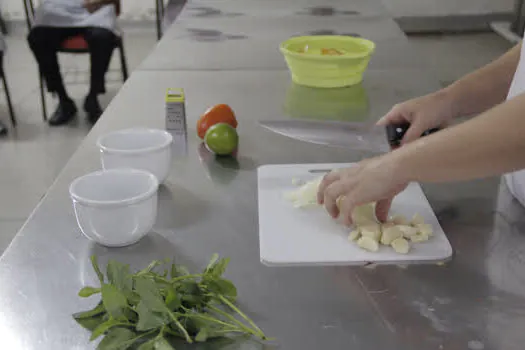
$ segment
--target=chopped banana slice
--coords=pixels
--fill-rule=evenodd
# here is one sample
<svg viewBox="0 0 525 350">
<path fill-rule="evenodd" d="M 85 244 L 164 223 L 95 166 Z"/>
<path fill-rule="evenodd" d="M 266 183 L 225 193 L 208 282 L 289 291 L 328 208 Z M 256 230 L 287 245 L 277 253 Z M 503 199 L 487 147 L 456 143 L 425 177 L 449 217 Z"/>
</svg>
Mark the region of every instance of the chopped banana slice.
<svg viewBox="0 0 525 350">
<path fill-rule="evenodd" d="M 389 245 L 395 240 L 403 237 L 403 232 L 396 226 L 392 226 L 394 227 L 387 228 L 383 230 L 380 242 L 384 245 Z"/>
<path fill-rule="evenodd" d="M 359 227 L 361 232 L 361 235 L 365 237 L 369 237 L 373 239 L 378 242 L 380 242 L 379 241 L 381 237 L 381 229 L 379 224 L 367 224 L 369 225 L 361 226 Z"/>
<path fill-rule="evenodd" d="M 360 230 L 354 230 L 350 232 L 348 239 L 350 241 L 357 241 L 357 240 L 361 235 Z"/>
<path fill-rule="evenodd" d="M 291 201 L 294 207 L 299 208 L 318 205 L 317 200 L 317 191 L 320 184 L 322 180 L 322 177 L 313 180 L 308 182 L 304 184 L 297 189 L 296 190 L 285 193 L 284 198 Z"/>
<path fill-rule="evenodd" d="M 364 236 L 362 236 L 362 237 L 358 239 L 357 244 L 359 247 L 365 250 L 372 252 L 376 252 L 379 250 L 379 246 L 377 241 L 370 237 Z"/>
<path fill-rule="evenodd" d="M 429 237 L 433 235 L 433 230 L 431 225 L 429 224 L 418 224 L 414 226 L 418 231 L 418 233 L 429 236 Z"/>
<path fill-rule="evenodd" d="M 410 245 L 408 241 L 406 239 L 402 238 L 396 238 L 391 244 L 392 248 L 398 253 L 402 254 L 406 254 L 408 253 L 410 249 Z"/>
<path fill-rule="evenodd" d="M 390 217 L 389 221 L 394 223 L 396 225 L 408 225 L 410 224 L 408 219 L 405 216 L 401 215 L 395 215 L 391 217 Z"/>
<path fill-rule="evenodd" d="M 410 237 L 410 240 L 415 243 L 419 243 L 424 242 L 429 240 L 429 236 L 423 234 L 417 233 L 419 234 Z"/>
<path fill-rule="evenodd" d="M 413 217 L 410 223 L 413 226 L 420 224 L 425 224 L 424 218 L 419 214 L 417 212 Z"/>
<path fill-rule="evenodd" d="M 410 226 L 404 225 L 397 225 L 396 227 L 403 232 L 403 236 L 407 238 L 409 238 L 416 235 L 419 231 L 418 228 Z"/>
<path fill-rule="evenodd" d="M 359 226 L 363 226 L 365 225 L 378 223 L 375 213 L 375 203 L 371 203 L 362 205 L 355 208 L 352 214 L 352 220 L 355 225 Z"/>
<path fill-rule="evenodd" d="M 388 228 L 390 228 L 396 226 L 395 223 L 391 222 L 384 222 L 386 223 L 382 223 L 381 226 L 382 231 Z"/>
<path fill-rule="evenodd" d="M 342 203 L 345 198 L 345 196 L 341 196 L 339 197 L 338 197 L 336 201 L 336 205 L 339 210 L 341 209 Z"/>
</svg>

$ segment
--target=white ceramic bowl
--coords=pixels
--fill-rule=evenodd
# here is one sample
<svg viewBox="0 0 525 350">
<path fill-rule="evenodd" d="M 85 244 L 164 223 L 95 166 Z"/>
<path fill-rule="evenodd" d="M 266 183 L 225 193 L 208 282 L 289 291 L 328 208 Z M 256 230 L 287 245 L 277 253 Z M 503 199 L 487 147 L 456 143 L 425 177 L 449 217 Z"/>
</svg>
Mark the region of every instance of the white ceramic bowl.
<svg viewBox="0 0 525 350">
<path fill-rule="evenodd" d="M 171 151 L 171 145 L 173 141 L 173 136 L 164 130 L 156 129 L 150 129 L 137 128 L 122 130 L 110 133 L 103 136 L 98 139 L 97 144 L 100 149 L 102 165 L 103 169 L 130 168 L 144 170 L 154 174 L 161 184 L 166 178 L 170 170 L 172 162 Z"/>
<path fill-rule="evenodd" d="M 155 222 L 157 213 L 157 192 L 159 184 L 157 178 L 152 174 L 142 170 L 130 169 L 112 169 L 88 174 L 76 179 L 70 186 L 69 192 L 72 200 L 78 225 L 86 237 L 105 246 L 114 247 L 126 246 L 137 242 L 151 230 Z"/>
</svg>

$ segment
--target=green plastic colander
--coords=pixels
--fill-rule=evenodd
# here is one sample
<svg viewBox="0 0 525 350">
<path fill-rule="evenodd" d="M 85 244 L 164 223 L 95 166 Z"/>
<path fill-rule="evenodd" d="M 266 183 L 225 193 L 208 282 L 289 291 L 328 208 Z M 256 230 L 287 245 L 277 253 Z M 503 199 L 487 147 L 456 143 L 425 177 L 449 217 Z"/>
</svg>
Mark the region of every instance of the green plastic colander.
<svg viewBox="0 0 525 350">
<path fill-rule="evenodd" d="M 313 87 L 324 88 L 330 88 L 350 86 L 361 82 L 371 57 L 375 49 L 375 44 L 370 40 L 348 36 L 307 36 L 293 37 L 285 41 L 280 45 L 280 49 L 284 56 L 293 80 L 297 84 Z M 329 50 L 334 49 L 342 53 L 341 55 L 321 55 L 322 50 Z"/>
</svg>

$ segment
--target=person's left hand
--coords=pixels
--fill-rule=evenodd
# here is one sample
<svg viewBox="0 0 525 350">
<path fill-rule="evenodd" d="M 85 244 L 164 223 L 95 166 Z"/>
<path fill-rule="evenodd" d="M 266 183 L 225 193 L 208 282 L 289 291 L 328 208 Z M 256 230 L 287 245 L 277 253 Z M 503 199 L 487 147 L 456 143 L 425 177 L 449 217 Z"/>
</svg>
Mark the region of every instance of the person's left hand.
<svg viewBox="0 0 525 350">
<path fill-rule="evenodd" d="M 84 0 L 84 2 L 83 6 L 88 12 L 93 13 L 100 9 L 104 4 L 102 1 L 98 0 Z"/>
<path fill-rule="evenodd" d="M 330 215 L 335 218 L 341 216 L 346 225 L 351 225 L 351 214 L 355 207 L 372 202 L 377 202 L 376 207 L 376 214 L 379 220 L 383 222 L 387 217 L 393 197 L 405 189 L 408 183 L 396 158 L 392 152 L 383 156 L 366 160 L 361 162 L 350 168 L 333 171 L 325 176 L 319 187 L 317 199 L 319 204 L 323 204 Z M 337 199 L 342 196 L 344 197 L 338 209 Z"/>
</svg>

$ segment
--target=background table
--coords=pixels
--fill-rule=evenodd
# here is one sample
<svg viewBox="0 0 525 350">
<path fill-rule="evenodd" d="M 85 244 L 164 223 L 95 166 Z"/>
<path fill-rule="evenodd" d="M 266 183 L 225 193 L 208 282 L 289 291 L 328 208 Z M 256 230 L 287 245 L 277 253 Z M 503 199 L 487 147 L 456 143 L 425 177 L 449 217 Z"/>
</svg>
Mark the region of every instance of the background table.
<svg viewBox="0 0 525 350">
<path fill-rule="evenodd" d="M 279 49 L 281 42 L 294 35 L 333 34 L 357 35 L 374 41 L 377 46 L 370 63 L 370 68 L 425 68 L 425 63 L 419 59 L 401 30 L 391 19 L 382 17 L 358 17 L 350 19 L 339 17 L 311 17 L 306 20 L 304 16 L 293 16 L 286 18 L 252 18 L 248 17 L 208 19 L 204 18 L 186 18 L 183 14 L 165 34 L 163 39 L 157 46 L 155 51 L 139 66 L 139 70 L 213 70 L 286 69 L 284 58 Z"/>
</svg>

